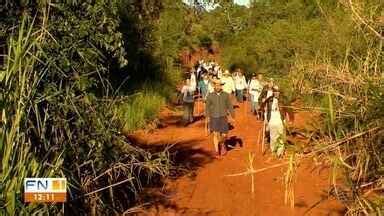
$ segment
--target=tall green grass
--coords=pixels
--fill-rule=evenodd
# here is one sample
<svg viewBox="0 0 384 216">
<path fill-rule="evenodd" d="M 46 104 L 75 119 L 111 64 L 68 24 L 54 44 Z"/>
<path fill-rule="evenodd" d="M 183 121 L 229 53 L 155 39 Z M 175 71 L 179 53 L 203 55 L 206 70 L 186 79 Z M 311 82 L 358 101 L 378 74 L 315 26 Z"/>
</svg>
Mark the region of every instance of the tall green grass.
<svg viewBox="0 0 384 216">
<path fill-rule="evenodd" d="M 154 54 L 154 62 L 159 62 L 160 70 L 148 71 L 163 73 L 160 77 L 164 83 L 150 87 L 135 88 L 139 93 L 122 100 L 111 97 L 111 92 L 119 91 L 111 83 L 111 74 L 123 68 L 110 67 L 114 61 L 127 56 L 121 50 L 122 34 L 116 27 L 120 17 L 108 13 L 116 10 L 106 11 L 110 4 L 105 1 L 95 1 L 84 3 L 77 1 L 59 4 L 41 4 L 26 3 L 23 7 L 23 11 L 33 11 L 37 18 L 35 24 L 29 17 L 21 21 L 16 15 L 11 26 L 6 26 L 12 33 L 7 42 L 8 51 L 6 64 L 0 74 L 1 88 L 0 97 L 1 101 L 0 158 L 1 162 L 0 179 L 0 215 L 59 214 L 62 208 L 57 205 L 46 205 L 24 204 L 22 199 L 23 181 L 25 177 L 66 177 L 68 181 L 68 201 L 65 205 L 66 215 L 85 214 L 113 215 L 122 214 L 131 207 L 137 204 L 137 198 L 143 188 L 154 183 L 159 184 L 161 178 L 168 175 L 171 167 L 167 150 L 151 154 L 130 141 L 119 132 L 124 128 L 130 131 L 141 128 L 154 119 L 167 98 L 173 90 L 171 86 L 178 80 L 180 74 L 172 59 L 161 58 Z M 134 43 L 142 42 L 143 46 L 133 46 L 133 53 L 151 42 L 138 31 L 138 41 L 127 36 L 127 41 Z M 140 59 L 132 58 L 130 63 L 140 63 Z M 11 9 L 19 9 L 18 5 L 11 4 Z M 136 31 L 135 26 L 127 26 L 129 30 Z M 129 86 L 140 85 L 130 81 Z M 132 10 L 128 16 L 136 16 Z M 155 77 L 145 77 L 154 81 Z M 155 51 L 148 49 L 151 55 Z M 88 8 L 84 14 L 83 8 Z"/>
<path fill-rule="evenodd" d="M 117 103 L 114 109 L 118 118 L 122 121 L 123 126 L 123 131 L 128 132 L 133 132 L 134 130 L 144 128 L 149 122 L 154 120 L 157 116 L 161 108 L 165 103 L 165 98 L 157 93 L 150 91 L 143 91 L 121 102 Z"/>
<path fill-rule="evenodd" d="M 143 126 L 149 120 L 154 118 L 165 101 L 162 96 L 148 92 L 131 97 L 124 105 L 125 109 L 121 119 L 115 118 L 114 105 L 118 103 L 116 99 L 105 96 L 99 98 L 87 91 L 78 91 L 77 85 L 81 80 L 88 79 L 87 74 L 81 75 L 80 79 L 71 79 L 59 80 L 55 79 L 56 65 L 52 64 L 52 57 L 44 52 L 46 47 L 43 31 L 29 19 L 25 18 L 17 28 L 18 32 L 11 36 L 8 43 L 7 63 L 0 75 L 2 114 L 0 144 L 0 158 L 1 162 L 0 179 L 0 215 L 36 215 L 62 214 L 62 206 L 45 204 L 24 204 L 23 199 L 23 182 L 25 177 L 66 177 L 68 181 L 68 201 L 65 205 L 66 214 L 100 214 L 104 215 L 121 214 L 131 207 L 135 205 L 141 190 L 148 185 L 161 182 L 161 178 L 168 175 L 171 165 L 167 151 L 156 153 L 149 153 L 129 141 L 121 134 L 118 126 L 124 124 L 131 130 Z"/>
<path fill-rule="evenodd" d="M 31 130 L 40 131 L 44 130 L 46 119 L 40 117 L 36 103 L 37 97 L 36 92 L 38 84 L 41 80 L 42 73 L 33 69 L 42 52 L 39 46 L 40 42 L 43 38 L 42 32 L 33 30 L 33 23 L 32 24 L 23 18 L 18 34 L 10 37 L 8 44 L 9 48 L 5 70 L 1 71 L 0 78 L 2 89 L 1 93 L 2 111 L 0 146 L 1 169 L 0 172 L 0 215 L 17 215 L 22 213 L 26 215 L 39 212 L 42 208 L 48 211 L 57 211 L 57 206 L 51 205 L 39 205 L 33 204 L 27 205 L 23 203 L 23 182 L 25 177 L 59 177 L 63 176 L 59 169 L 63 165 L 62 150 L 60 150 L 49 160 L 40 160 L 35 156 L 34 151 L 33 142 L 26 132 Z M 32 117 L 40 120 L 35 125 L 31 125 L 28 119 Z M 48 161 L 50 166 L 45 165 Z"/>
</svg>

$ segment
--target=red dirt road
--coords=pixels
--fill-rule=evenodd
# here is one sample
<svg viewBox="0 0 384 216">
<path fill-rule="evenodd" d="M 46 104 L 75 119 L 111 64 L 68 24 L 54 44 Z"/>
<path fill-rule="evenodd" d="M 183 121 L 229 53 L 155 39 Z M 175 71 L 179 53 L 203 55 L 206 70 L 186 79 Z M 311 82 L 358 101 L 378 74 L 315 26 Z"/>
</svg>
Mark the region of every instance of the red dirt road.
<svg viewBox="0 0 384 216">
<path fill-rule="evenodd" d="M 139 215 L 238 215 L 242 216 L 265 215 L 303 215 L 312 206 L 326 196 L 329 188 L 329 172 L 326 168 L 321 171 L 313 165 L 310 160 L 301 162 L 297 172 L 295 187 L 295 205 L 293 209 L 284 204 L 284 184 L 283 176 L 288 166 L 278 167 L 254 174 L 255 180 L 255 193 L 251 194 L 251 175 L 244 176 L 228 177 L 227 175 L 243 172 L 247 170 L 249 153 L 255 153 L 254 168 L 259 169 L 285 162 L 285 159 L 278 160 L 271 157 L 269 153 L 262 155 L 260 146 L 261 122 L 256 120 L 254 116 L 250 114 L 248 104 L 244 102 L 236 111 L 236 120 L 234 124 L 234 128 L 229 134 L 233 142 L 238 144 L 236 149 L 229 151 L 223 159 L 217 160 L 212 157 L 213 149 L 212 140 L 204 133 L 204 120 L 200 120 L 187 127 L 181 127 L 176 124 L 180 114 L 175 112 L 167 111 L 162 114 L 162 120 L 163 128 L 157 129 L 150 134 L 138 133 L 133 136 L 142 143 L 151 146 L 162 146 L 173 143 L 176 150 L 178 163 L 182 163 L 188 168 L 195 170 L 192 174 L 185 175 L 174 180 L 170 180 L 160 192 L 166 201 L 157 201 Z M 343 207 L 332 197 L 321 202 L 305 215 L 343 215 Z M 238 146 L 241 142 L 243 147 Z"/>
</svg>

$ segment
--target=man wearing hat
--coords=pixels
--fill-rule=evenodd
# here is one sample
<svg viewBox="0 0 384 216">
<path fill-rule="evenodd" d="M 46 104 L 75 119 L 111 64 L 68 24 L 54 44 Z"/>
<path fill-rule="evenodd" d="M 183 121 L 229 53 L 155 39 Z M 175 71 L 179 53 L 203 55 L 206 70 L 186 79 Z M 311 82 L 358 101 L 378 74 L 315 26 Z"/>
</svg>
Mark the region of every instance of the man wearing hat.
<svg viewBox="0 0 384 216">
<path fill-rule="evenodd" d="M 234 111 L 233 106 L 230 99 L 229 94 L 223 91 L 223 84 L 220 80 L 216 79 L 212 82 L 214 86 L 214 92 L 209 94 L 206 101 L 206 117 L 208 118 L 210 131 L 214 132 L 213 133 L 213 141 L 215 152 L 219 158 L 226 150 L 224 145 L 226 137 L 228 133 L 229 128 L 228 121 L 228 116 L 230 113 L 230 120 L 234 120 Z"/>
<path fill-rule="evenodd" d="M 278 86 L 273 86 L 273 92 L 271 96 L 266 99 L 262 105 L 262 107 L 265 107 L 266 112 L 266 116 L 267 128 L 269 129 L 270 145 L 271 152 L 279 157 L 283 154 L 284 150 L 285 136 L 285 129 L 284 124 L 285 120 L 284 113 L 282 109 L 281 110 L 282 106 L 279 99 L 280 93 Z"/>
</svg>

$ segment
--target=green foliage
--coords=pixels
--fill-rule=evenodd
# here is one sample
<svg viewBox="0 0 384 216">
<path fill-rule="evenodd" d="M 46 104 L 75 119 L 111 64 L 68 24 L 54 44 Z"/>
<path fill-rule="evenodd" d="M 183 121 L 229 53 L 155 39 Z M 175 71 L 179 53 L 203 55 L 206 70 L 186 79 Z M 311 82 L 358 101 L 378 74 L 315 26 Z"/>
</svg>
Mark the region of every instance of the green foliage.
<svg viewBox="0 0 384 216">
<path fill-rule="evenodd" d="M 66 206 L 66 212 L 73 214 L 97 213 L 105 215 L 120 214 L 133 205 L 142 187 L 169 174 L 170 163 L 166 151 L 156 154 L 149 153 L 129 142 L 120 132 L 145 127 L 147 123 L 155 119 L 161 107 L 172 94 L 181 77 L 181 68 L 179 64 L 179 49 L 210 48 L 213 43 L 220 43 L 223 63 L 229 68 L 241 67 L 249 75 L 257 71 L 277 79 L 284 93 L 286 102 L 290 103 L 299 97 L 306 98 L 326 110 L 326 130 L 319 129 L 320 135 L 332 141 L 380 125 L 384 118 L 384 103 L 382 74 L 384 67 L 382 42 L 374 32 L 382 27 L 377 20 L 381 17 L 384 6 L 381 0 L 361 1 L 352 1 L 354 8 L 347 2 L 328 0 L 317 1 L 297 0 L 254 0 L 250 8 L 239 6 L 230 1 L 218 0 L 220 6 L 211 11 L 205 11 L 201 6 L 213 1 L 195 1 L 196 8 L 188 6 L 181 1 L 135 0 L 106 0 L 84 1 L 71 0 L 52 3 L 46 0 L 28 1 L 8 1 L 0 7 L 0 39 L 7 41 L 8 52 L 4 69 L 0 74 L 1 88 L 0 102 L 2 114 L 0 143 L 1 173 L 0 214 L 6 214 L 59 213 L 60 209 L 52 205 L 24 205 L 21 201 L 22 181 L 24 177 L 43 176 L 67 176 L 70 184 L 70 201 Z M 345 172 L 345 178 L 352 190 L 364 181 L 375 181 L 383 175 L 383 163 L 382 134 L 370 135 L 350 142 L 343 150 L 344 155 L 330 154 L 330 160 L 336 161 L 339 168 L 353 166 L 353 172 Z M 128 181 L 122 186 L 93 194 L 85 194 L 122 181 Z M 380 206 L 381 200 L 369 202 L 376 208 Z"/>
<path fill-rule="evenodd" d="M 85 2 L 76 4 L 76 10 L 69 4 L 56 4 L 52 10 L 52 15 L 49 20 L 48 30 L 53 37 L 47 37 L 48 41 L 44 47 L 45 51 L 51 55 L 47 56 L 50 69 L 46 79 L 49 79 L 50 83 L 58 83 L 65 79 L 74 79 L 76 84 L 74 90 L 80 92 L 97 91 L 98 84 L 107 85 L 100 77 L 106 77 L 112 67 L 116 68 L 116 65 L 124 66 L 127 62 L 125 55 L 125 51 L 122 45 L 123 41 L 122 34 L 117 30 L 119 26 L 119 20 L 115 18 L 118 14 L 117 7 L 119 2 L 115 1 L 97 1 L 94 3 Z"/>
<path fill-rule="evenodd" d="M 177 71 L 172 64 L 160 58 L 156 51 L 158 43 L 153 43 L 153 19 L 158 11 L 154 10 L 147 18 L 149 8 L 142 7 L 141 1 L 99 1 L 73 1 L 51 4 L 36 4 L 27 1 L 24 5 L 10 4 L 7 13 L 13 15 L 11 21 L 0 23 L 6 27 L 5 32 L 10 32 L 8 62 L 1 74 L 1 94 L 2 121 L 0 153 L 2 161 L 0 207 L 7 210 L 1 214 L 59 213 L 60 209 L 55 206 L 23 205 L 21 193 L 23 177 L 51 177 L 66 176 L 69 182 L 69 201 L 66 205 L 66 214 L 83 214 L 94 212 L 107 215 L 121 213 L 135 204 L 137 196 L 144 185 L 160 181 L 160 177 L 168 175 L 170 165 L 167 153 L 151 154 L 133 145 L 120 132 L 126 123 L 124 118 L 117 118 L 114 107 L 115 97 L 124 86 L 138 86 L 128 76 L 137 73 L 145 74 L 144 79 L 153 82 L 164 81 L 161 92 L 155 95 L 145 93 L 144 97 L 137 97 L 130 102 L 135 112 L 142 111 L 137 117 L 129 129 L 133 130 L 154 118 L 161 106 L 173 80 L 167 82 L 168 76 L 175 80 L 178 76 L 170 75 L 170 71 Z M 32 17 L 36 17 L 34 25 L 31 24 L 31 16 L 25 15 L 29 28 L 25 27 L 17 13 L 22 8 L 31 12 Z M 89 195 L 85 194 L 122 181 L 128 181 L 122 186 Z M 132 26 L 121 25 L 124 19 L 130 19 Z M 158 5 L 158 1 L 152 1 L 152 6 Z M 129 12 L 125 17 L 121 16 L 123 12 Z M 155 76 L 148 76 L 152 73 L 160 73 Z M 137 67 L 145 63 L 145 67 Z M 127 37 L 130 33 L 134 38 Z"/>
<path fill-rule="evenodd" d="M 200 47 L 204 47 L 204 48 L 208 49 L 212 46 L 213 42 L 212 38 L 210 36 L 206 35 L 201 35 L 199 38 L 200 43 Z"/>
<path fill-rule="evenodd" d="M 127 100 L 120 103 L 116 104 L 116 111 L 118 118 L 122 121 L 123 125 L 123 131 L 127 132 L 131 132 L 136 129 L 140 128 L 144 128 L 148 123 L 156 118 L 161 108 L 165 103 L 164 98 L 155 92 L 148 91 L 146 92 L 141 92 L 136 95 L 134 95 Z"/>
<path fill-rule="evenodd" d="M 24 205 L 22 192 L 23 190 L 24 178 L 35 176 L 58 177 L 63 175 L 60 168 L 63 164 L 63 150 L 61 149 L 53 154 L 44 154 L 40 157 L 34 153 L 37 144 L 30 135 L 32 130 L 42 136 L 46 130 L 47 118 L 44 118 L 39 112 L 38 101 L 41 99 L 36 90 L 42 78 L 40 74 L 33 69 L 37 63 L 37 59 L 42 55 L 42 51 L 39 47 L 39 38 L 42 34 L 33 30 L 32 24 L 29 26 L 27 21 L 23 19 L 17 35 L 11 37 L 8 44 L 9 48 L 5 70 L 0 72 L 0 81 L 3 88 L 1 92 L 2 116 L 2 126 L 0 130 L 0 155 L 1 159 L 0 178 L 0 211 L 1 215 L 17 215 L 21 212 L 27 213 L 36 212 L 42 207 L 36 204 L 28 205 Z M 54 205 L 46 205 L 45 208 L 51 211 L 58 210 Z M 31 119 L 36 119 L 35 124 L 31 124 Z M 43 165 L 48 162 L 50 166 Z"/>
<path fill-rule="evenodd" d="M 366 47 L 371 46 L 365 36 L 355 32 L 359 29 L 356 25 L 354 20 L 350 18 L 349 8 L 335 1 L 305 1 L 301 0 L 287 1 L 273 0 L 271 1 L 255 1 L 250 8 L 224 4 L 224 5 L 203 16 L 201 23 L 204 27 L 204 31 L 214 36 L 214 40 L 218 40 L 222 48 L 222 55 L 223 63 L 228 67 L 234 64 L 241 65 L 245 71 L 253 72 L 262 69 L 268 74 L 287 75 L 292 65 L 298 60 L 311 60 L 315 57 L 321 57 L 326 55 L 336 63 L 343 62 L 346 48 L 357 56 L 361 55 Z M 378 18 L 380 8 L 384 7 L 377 1 L 366 6 L 374 10 L 370 16 Z M 349 47 L 352 40 L 360 42 L 354 43 Z M 353 62 L 357 59 L 349 59 Z"/>
<path fill-rule="evenodd" d="M 163 4 L 164 9 L 160 15 L 159 21 L 157 27 L 156 35 L 159 39 L 159 49 L 164 56 L 174 59 L 178 57 L 179 49 L 180 51 L 181 46 L 188 44 L 187 40 L 186 29 L 188 28 L 189 22 L 188 10 L 184 4 L 180 1 L 166 0 Z"/>
</svg>

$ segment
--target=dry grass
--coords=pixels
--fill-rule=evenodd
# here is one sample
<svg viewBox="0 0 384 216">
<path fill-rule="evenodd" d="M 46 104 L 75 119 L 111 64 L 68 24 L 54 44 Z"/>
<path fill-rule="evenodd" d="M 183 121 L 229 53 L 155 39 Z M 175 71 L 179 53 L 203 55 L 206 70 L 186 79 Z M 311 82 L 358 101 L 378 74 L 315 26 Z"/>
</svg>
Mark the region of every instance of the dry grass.
<svg viewBox="0 0 384 216">
<path fill-rule="evenodd" d="M 287 206 L 288 203 L 290 207 L 293 208 L 294 208 L 295 204 L 295 200 L 294 193 L 295 182 L 297 166 L 298 162 L 296 161 L 296 157 L 295 153 L 294 153 L 289 156 L 289 161 L 287 170 L 284 176 L 285 200 L 284 198 L 284 201 Z"/>
<path fill-rule="evenodd" d="M 352 200 L 347 206 L 349 214 L 361 213 L 367 215 L 373 213 L 379 214 L 383 209 L 375 204 L 375 199 L 366 199 L 363 195 L 367 189 L 361 189 L 361 185 L 368 184 L 371 191 L 382 187 L 375 183 L 383 176 L 384 151 L 383 147 L 384 129 L 381 123 L 384 118 L 383 78 L 380 74 L 382 68 L 378 65 L 382 58 L 381 52 L 382 41 L 375 46 L 368 49 L 365 56 L 353 62 L 347 61 L 338 65 L 327 59 L 318 59 L 311 63 L 306 64 L 300 63 L 293 68 L 291 79 L 296 91 L 307 97 L 316 98 L 318 109 L 324 111 L 325 126 L 317 129 L 318 133 L 318 139 L 312 142 L 313 150 L 309 156 L 320 157 L 330 164 L 334 164 L 331 181 L 335 189 L 342 182 L 347 186 Z M 350 53 L 346 53 L 346 59 L 350 58 Z M 291 180 L 287 176 L 287 186 Z M 289 189 L 286 196 L 290 197 Z M 289 168 L 287 173 L 292 172 Z"/>
</svg>

